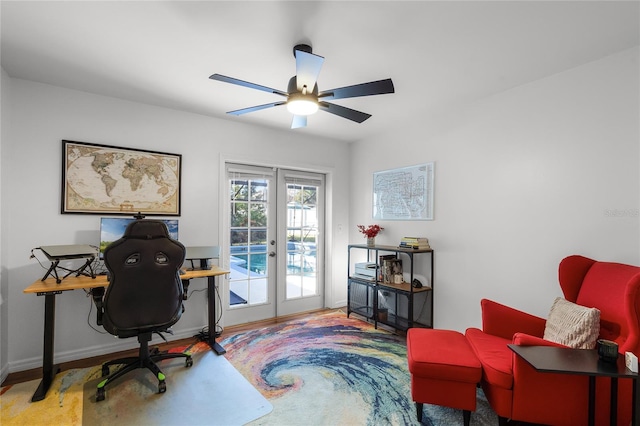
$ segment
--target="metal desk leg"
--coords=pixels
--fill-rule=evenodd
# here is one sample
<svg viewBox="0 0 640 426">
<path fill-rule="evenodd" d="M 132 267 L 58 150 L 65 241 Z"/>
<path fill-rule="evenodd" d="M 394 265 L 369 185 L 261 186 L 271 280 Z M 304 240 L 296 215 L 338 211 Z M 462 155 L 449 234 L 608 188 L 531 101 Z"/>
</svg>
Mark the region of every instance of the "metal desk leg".
<svg viewBox="0 0 640 426">
<path fill-rule="evenodd" d="M 589 426 L 595 426 L 595 392 L 596 376 L 589 376 L 589 398 L 588 407 L 589 411 L 588 416 L 588 422 Z"/>
<path fill-rule="evenodd" d="M 618 384 L 618 380 L 615 376 L 611 378 L 610 389 L 610 425 L 616 426 L 617 422 L 617 408 L 618 410 L 617 404 Z"/>
<path fill-rule="evenodd" d="M 42 379 L 32 398 L 32 402 L 40 401 L 44 399 L 49 388 L 56 374 L 60 371 L 58 366 L 53 364 L 54 344 L 55 309 L 55 298 L 56 292 L 44 293 L 45 299 L 44 331 Z"/>
<path fill-rule="evenodd" d="M 640 381 L 636 377 L 633 381 L 633 386 L 632 395 L 633 399 L 632 404 L 632 426 L 639 426 L 640 424 L 639 414 L 640 408 Z"/>
<path fill-rule="evenodd" d="M 219 344 L 215 341 L 216 335 L 216 293 L 215 276 L 209 276 L 208 279 L 208 343 L 213 350 L 219 355 L 226 353 L 226 350 Z"/>
</svg>

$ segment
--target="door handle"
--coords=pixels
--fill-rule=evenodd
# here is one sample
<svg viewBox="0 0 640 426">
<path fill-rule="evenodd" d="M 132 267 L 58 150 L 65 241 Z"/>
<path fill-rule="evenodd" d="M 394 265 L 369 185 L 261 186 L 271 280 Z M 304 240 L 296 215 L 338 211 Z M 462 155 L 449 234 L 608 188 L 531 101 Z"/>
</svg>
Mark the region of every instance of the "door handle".
<svg viewBox="0 0 640 426">
<path fill-rule="evenodd" d="M 268 253 L 269 257 L 275 257 L 276 255 L 277 254 L 273 251 L 272 251 Z"/>
</svg>

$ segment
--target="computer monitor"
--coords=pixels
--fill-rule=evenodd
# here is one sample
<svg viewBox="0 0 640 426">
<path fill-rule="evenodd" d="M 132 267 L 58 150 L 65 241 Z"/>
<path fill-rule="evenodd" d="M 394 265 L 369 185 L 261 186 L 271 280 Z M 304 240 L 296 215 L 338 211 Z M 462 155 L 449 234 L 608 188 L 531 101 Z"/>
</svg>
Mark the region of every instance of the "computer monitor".
<svg viewBox="0 0 640 426">
<path fill-rule="evenodd" d="M 211 259 L 218 259 L 220 250 L 219 246 L 194 246 L 192 247 L 186 247 L 186 252 L 185 261 L 191 262 L 191 266 L 190 270 L 208 270 L 212 268 Z M 193 262 L 198 261 L 198 266 Z"/>
<path fill-rule="evenodd" d="M 128 225 L 136 219 L 132 218 L 112 218 L 102 217 L 100 225 L 100 258 L 102 258 L 105 249 L 108 245 L 122 237 Z M 171 238 L 178 240 L 178 220 L 174 219 L 160 219 L 166 224 Z"/>
</svg>

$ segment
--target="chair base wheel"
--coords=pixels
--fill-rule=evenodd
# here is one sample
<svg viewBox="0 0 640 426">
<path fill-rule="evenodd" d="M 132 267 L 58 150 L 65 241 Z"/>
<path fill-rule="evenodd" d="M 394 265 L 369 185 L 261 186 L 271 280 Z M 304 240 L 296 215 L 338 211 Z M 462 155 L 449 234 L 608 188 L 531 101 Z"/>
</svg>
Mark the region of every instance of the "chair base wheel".
<svg viewBox="0 0 640 426">
<path fill-rule="evenodd" d="M 105 388 L 115 380 L 139 368 L 143 368 L 151 372 L 158 381 L 158 393 L 165 393 L 167 388 L 165 380 L 166 378 L 156 363 L 164 360 L 178 358 L 184 358 L 186 367 L 192 367 L 193 363 L 193 359 L 190 353 L 186 352 L 182 353 L 171 353 L 160 351 L 157 347 L 150 350 L 148 343 L 151 338 L 150 333 L 137 335 L 140 345 L 138 356 L 131 356 L 109 361 L 102 365 L 102 372 L 103 378 L 99 383 L 99 387 L 96 394 L 96 401 L 104 400 L 105 396 Z M 109 368 L 120 364 L 121 368 Z M 115 371 L 110 375 L 110 369 Z"/>
</svg>

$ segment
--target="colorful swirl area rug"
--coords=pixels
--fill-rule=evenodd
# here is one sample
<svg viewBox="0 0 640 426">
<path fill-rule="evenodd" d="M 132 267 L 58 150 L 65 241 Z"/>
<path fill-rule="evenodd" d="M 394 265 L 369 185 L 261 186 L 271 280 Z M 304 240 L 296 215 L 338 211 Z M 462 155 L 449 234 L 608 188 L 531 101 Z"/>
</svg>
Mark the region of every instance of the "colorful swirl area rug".
<svg viewBox="0 0 640 426">
<path fill-rule="evenodd" d="M 224 357 L 275 407 L 271 413 L 254 421 L 249 425 L 419 425 L 410 391 L 410 377 L 407 365 L 405 338 L 381 329 L 374 329 L 373 325 L 354 317 L 348 318 L 341 311 L 283 323 L 226 337 L 220 342 L 227 352 Z M 425 404 L 422 425 L 433 426 L 462 424 L 462 411 Z M 497 425 L 497 417 L 479 390 L 478 408 L 471 416 L 472 425 Z"/>
</svg>

